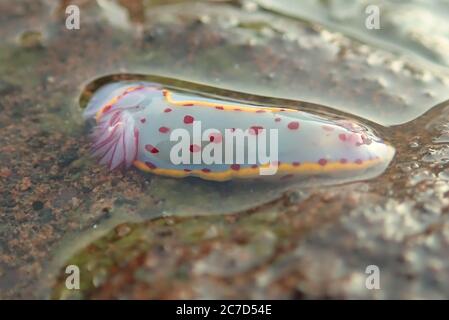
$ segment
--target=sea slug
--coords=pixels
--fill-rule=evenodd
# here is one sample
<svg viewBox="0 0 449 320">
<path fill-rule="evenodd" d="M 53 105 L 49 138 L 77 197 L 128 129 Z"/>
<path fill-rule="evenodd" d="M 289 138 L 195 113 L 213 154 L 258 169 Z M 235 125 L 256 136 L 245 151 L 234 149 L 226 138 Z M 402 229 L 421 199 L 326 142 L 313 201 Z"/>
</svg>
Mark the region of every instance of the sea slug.
<svg viewBox="0 0 449 320">
<path fill-rule="evenodd" d="M 394 157 L 394 148 L 375 135 L 371 130 L 352 121 L 334 119 L 288 108 L 246 104 L 216 99 L 201 95 L 170 90 L 156 83 L 129 81 L 120 81 L 103 86 L 94 93 L 84 112 L 84 117 L 95 121 L 92 137 L 92 155 L 99 159 L 99 163 L 106 165 L 112 170 L 118 168 L 127 168 L 132 165 L 144 171 L 172 177 L 183 177 L 194 176 L 209 180 L 222 181 L 238 178 L 260 178 L 280 180 L 291 179 L 303 179 L 310 177 L 340 176 L 344 178 L 370 177 L 380 174 Z"/>
</svg>

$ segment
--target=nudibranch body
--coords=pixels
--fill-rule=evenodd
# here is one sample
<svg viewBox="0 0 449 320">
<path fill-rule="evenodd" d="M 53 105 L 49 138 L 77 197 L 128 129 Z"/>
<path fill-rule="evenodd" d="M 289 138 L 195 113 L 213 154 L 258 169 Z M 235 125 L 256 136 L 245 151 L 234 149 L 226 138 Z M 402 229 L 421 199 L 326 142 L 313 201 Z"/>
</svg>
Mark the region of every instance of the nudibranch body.
<svg viewBox="0 0 449 320">
<path fill-rule="evenodd" d="M 127 168 L 133 165 L 142 170 L 157 174 L 174 177 L 194 176 L 209 180 L 224 181 L 236 178 L 266 178 L 285 179 L 332 175 L 344 177 L 370 177 L 380 174 L 394 157 L 394 148 L 385 143 L 370 130 L 353 122 L 331 119 L 297 110 L 279 107 L 268 107 L 224 101 L 193 94 L 174 92 L 154 83 L 125 81 L 106 85 L 95 92 L 84 113 L 85 119 L 93 119 L 97 122 L 93 132 L 92 154 L 111 169 L 120 167 Z M 243 134 L 244 140 L 238 140 L 238 134 Z M 243 146 L 243 154 L 237 149 Z"/>
</svg>

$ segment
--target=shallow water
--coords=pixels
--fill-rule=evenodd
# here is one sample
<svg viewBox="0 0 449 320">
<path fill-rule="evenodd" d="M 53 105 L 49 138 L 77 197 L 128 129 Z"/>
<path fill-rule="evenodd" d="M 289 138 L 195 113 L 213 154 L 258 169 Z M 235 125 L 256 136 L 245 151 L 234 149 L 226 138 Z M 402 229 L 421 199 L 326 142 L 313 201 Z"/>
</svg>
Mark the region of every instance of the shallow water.
<svg viewBox="0 0 449 320">
<path fill-rule="evenodd" d="M 446 40 L 442 25 L 434 26 L 425 17 L 442 15 L 442 0 L 425 6 L 420 2 L 403 3 L 387 2 L 384 20 L 390 32 L 371 33 L 357 27 L 358 19 L 341 19 L 359 10 L 343 10 L 331 1 L 327 12 L 320 1 L 293 6 L 286 1 L 267 1 L 204 3 L 129 1 L 80 2 L 82 21 L 81 30 L 66 30 L 64 6 L 42 1 L 0 2 L 0 62 L 0 194 L 0 298 L 56 297 L 91 298 L 99 297 L 202 298 L 260 298 L 329 297 L 396 298 L 447 297 L 449 240 L 447 214 L 447 158 L 448 81 Z M 397 155 L 385 174 L 372 180 L 325 187 L 318 183 L 312 188 L 274 188 L 261 185 L 218 184 L 194 180 L 180 180 L 144 175 L 136 170 L 109 172 L 89 157 L 88 126 L 83 122 L 81 108 L 99 84 L 114 80 L 129 79 L 130 75 L 207 94 L 269 105 L 297 106 L 307 111 L 354 119 L 372 128 L 396 148 Z M 364 288 L 364 266 L 374 263 L 381 266 L 384 290 L 370 292 Z M 64 269 L 69 262 L 81 266 L 83 286 L 77 293 L 64 289 Z M 399 10 L 409 12 L 400 19 L 420 17 L 422 27 L 416 29 L 390 18 Z M 418 41 L 407 35 L 418 32 Z M 292 8 L 286 18 L 284 7 Z M 324 270 L 321 265 L 336 266 Z"/>
<path fill-rule="evenodd" d="M 80 104 L 86 118 L 86 112 L 90 114 L 97 112 L 96 106 L 102 106 L 101 100 L 106 101 L 112 99 L 106 92 L 113 90 L 120 90 L 115 87 L 107 89 L 108 84 L 124 88 L 132 85 L 133 81 L 139 80 L 138 85 L 156 85 L 169 90 L 174 96 L 174 100 L 185 100 L 200 99 L 218 104 L 237 104 L 242 107 L 250 105 L 268 109 L 271 104 L 262 102 L 269 99 L 279 107 L 302 111 L 301 119 L 303 135 L 312 135 L 305 139 L 304 143 L 297 141 L 295 148 L 302 148 L 305 154 L 303 158 L 318 159 L 326 154 L 337 156 L 331 153 L 340 152 L 338 146 L 338 133 L 334 133 L 335 143 L 326 151 L 324 146 L 319 146 L 320 140 L 325 138 L 316 139 L 315 150 L 305 150 L 305 143 L 310 139 L 314 139 L 314 133 L 307 133 L 307 121 L 320 121 L 308 130 L 313 130 L 317 127 L 318 134 L 329 135 L 328 131 L 324 131 L 319 125 L 333 125 L 332 130 L 339 128 L 342 121 L 346 121 L 380 142 L 370 143 L 370 147 L 374 153 L 375 144 L 379 146 L 385 146 L 385 150 L 392 151 L 387 155 L 378 150 L 379 164 L 358 170 L 339 170 L 305 173 L 287 180 L 279 178 L 280 172 L 276 178 L 268 179 L 261 179 L 257 176 L 250 179 L 232 179 L 228 181 L 206 181 L 193 177 L 189 177 L 185 179 L 168 179 L 163 177 L 148 175 L 148 179 L 157 188 L 152 188 L 148 193 L 165 199 L 164 203 L 157 206 L 149 206 L 146 197 L 141 198 L 137 207 L 141 208 L 142 215 L 154 217 L 166 214 L 181 216 L 220 213 L 228 213 L 244 210 L 274 200 L 287 190 L 339 184 L 370 179 L 379 175 L 385 170 L 394 155 L 394 149 L 384 144 L 381 138 L 375 136 L 371 129 L 357 124 L 349 115 L 337 117 L 329 108 L 297 101 L 292 101 L 251 96 L 251 100 L 244 94 L 161 77 L 130 75 L 112 75 L 98 79 L 87 85 L 80 97 Z M 224 121 L 223 117 L 214 119 L 214 114 L 210 113 L 209 118 L 203 117 L 203 124 L 209 126 L 212 121 L 217 122 L 212 128 L 217 128 Z M 149 121 L 152 126 L 162 125 L 156 117 L 150 116 Z M 142 131 L 148 125 L 146 121 L 140 129 L 140 140 L 148 139 Z M 148 106 L 140 106 L 146 110 L 157 108 L 153 100 Z M 288 137 L 280 136 L 280 144 L 289 144 Z M 161 158 L 150 159 L 147 161 L 166 161 Z M 350 150 L 344 150 L 343 155 L 350 156 Z M 190 113 L 195 114 L 191 107 L 189 107 Z M 85 106 L 88 99 L 90 108 Z M 171 128 L 176 124 L 168 123 Z M 122 79 L 119 83 L 113 79 Z M 363 152 L 358 152 L 359 156 L 363 156 Z M 223 206 L 217 206 L 218 200 Z M 96 95 L 101 90 L 101 97 Z M 235 122 L 227 125 L 235 126 Z M 213 96 L 206 93 L 214 92 Z M 279 159 L 283 164 L 285 159 Z M 87 118 L 88 123 L 93 120 Z M 359 146 L 352 151 L 356 152 Z M 159 148 L 159 143 L 154 145 Z"/>
</svg>

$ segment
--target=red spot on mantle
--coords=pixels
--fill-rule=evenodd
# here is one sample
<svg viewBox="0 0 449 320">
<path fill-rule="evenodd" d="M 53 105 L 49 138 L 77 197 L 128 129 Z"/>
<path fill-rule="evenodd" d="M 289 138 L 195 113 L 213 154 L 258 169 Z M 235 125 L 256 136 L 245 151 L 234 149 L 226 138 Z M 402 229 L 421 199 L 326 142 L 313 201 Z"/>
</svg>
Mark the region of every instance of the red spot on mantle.
<svg viewBox="0 0 449 320">
<path fill-rule="evenodd" d="M 146 166 L 151 169 L 155 169 L 156 167 L 153 163 L 149 162 L 145 162 Z"/>
<path fill-rule="evenodd" d="M 201 149 L 201 147 L 195 144 L 191 144 L 189 148 L 190 152 L 194 153 L 195 152 L 199 152 Z"/>
<path fill-rule="evenodd" d="M 236 171 L 240 170 L 240 165 L 238 164 L 232 164 L 230 167 L 231 169 Z"/>
<path fill-rule="evenodd" d="M 155 154 L 159 152 L 159 150 L 157 148 L 150 144 L 146 144 L 148 145 L 145 145 L 145 149 L 151 153 Z"/>
<path fill-rule="evenodd" d="M 219 133 L 211 133 L 209 137 L 209 141 L 212 142 L 217 143 L 221 143 L 222 141 L 222 135 Z"/>
<path fill-rule="evenodd" d="M 326 165 L 328 161 L 326 159 L 322 158 L 323 159 L 319 159 L 318 164 L 322 165 L 322 166 Z"/>
<path fill-rule="evenodd" d="M 249 133 L 252 135 L 258 135 L 263 129 L 263 127 L 261 126 L 252 126 L 251 128 L 250 126 Z"/>
<path fill-rule="evenodd" d="M 189 124 L 193 123 L 194 119 L 192 116 L 188 115 L 187 114 L 184 118 L 184 122 L 185 124 Z"/>
<path fill-rule="evenodd" d="M 293 121 L 288 124 L 288 128 L 291 130 L 297 130 L 299 127 L 299 122 L 295 121 Z"/>
</svg>

